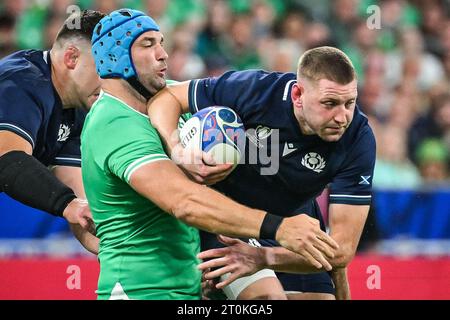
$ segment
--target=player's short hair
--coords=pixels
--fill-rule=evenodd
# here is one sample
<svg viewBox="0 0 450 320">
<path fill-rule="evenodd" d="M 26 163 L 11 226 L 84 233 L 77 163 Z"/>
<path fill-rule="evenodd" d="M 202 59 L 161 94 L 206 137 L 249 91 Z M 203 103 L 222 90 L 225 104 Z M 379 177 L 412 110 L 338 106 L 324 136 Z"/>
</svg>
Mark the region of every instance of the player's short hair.
<svg viewBox="0 0 450 320">
<path fill-rule="evenodd" d="M 69 39 L 82 39 L 88 41 L 90 44 L 95 25 L 106 15 L 98 11 L 90 10 L 83 10 L 68 17 L 63 24 L 56 37 L 55 42 L 61 44 L 65 41 Z"/>
<path fill-rule="evenodd" d="M 325 79 L 342 84 L 347 84 L 357 78 L 356 72 L 352 63 L 348 56 L 343 52 L 337 48 L 326 46 L 319 47 L 308 50 L 300 57 L 297 70 L 297 79 L 306 78 L 310 80 L 317 81 L 321 79 Z"/>
</svg>

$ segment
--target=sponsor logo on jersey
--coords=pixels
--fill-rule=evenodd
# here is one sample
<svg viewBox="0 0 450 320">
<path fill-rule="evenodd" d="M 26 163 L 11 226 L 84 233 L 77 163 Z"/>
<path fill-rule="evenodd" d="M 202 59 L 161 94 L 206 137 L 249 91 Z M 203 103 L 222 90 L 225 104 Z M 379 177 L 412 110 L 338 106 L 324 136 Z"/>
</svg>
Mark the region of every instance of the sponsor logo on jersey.
<svg viewBox="0 0 450 320">
<path fill-rule="evenodd" d="M 318 154 L 314 152 L 310 152 L 303 157 L 301 161 L 301 164 L 305 167 L 318 173 L 321 173 L 325 167 L 326 166 L 326 162 L 323 158 L 323 157 Z"/>
<path fill-rule="evenodd" d="M 292 143 L 288 143 L 286 142 L 283 149 L 282 157 L 284 157 L 297 150 L 299 149 L 295 147 L 294 146 Z"/>
</svg>

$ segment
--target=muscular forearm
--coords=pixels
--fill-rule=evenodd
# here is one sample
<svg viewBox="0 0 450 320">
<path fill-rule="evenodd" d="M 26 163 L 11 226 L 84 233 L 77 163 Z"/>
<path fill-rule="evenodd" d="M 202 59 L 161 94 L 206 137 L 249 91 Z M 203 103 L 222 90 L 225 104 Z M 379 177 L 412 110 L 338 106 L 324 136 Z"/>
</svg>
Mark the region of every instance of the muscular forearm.
<svg viewBox="0 0 450 320">
<path fill-rule="evenodd" d="M 347 268 L 334 268 L 332 272 L 331 273 L 334 285 L 335 285 L 336 291 L 336 299 L 339 300 L 347 300 L 351 299 L 351 295 L 347 276 Z"/>
<path fill-rule="evenodd" d="M 258 238 L 261 225 L 265 215 L 264 211 L 247 208 L 227 198 L 221 194 L 212 190 L 206 186 L 190 183 L 188 189 L 183 189 L 185 194 L 173 209 L 172 213 L 178 218 L 187 223 L 200 229 L 214 233 L 237 237 L 241 237 Z"/>
<path fill-rule="evenodd" d="M 156 161 L 143 166 L 136 170 L 130 178 L 130 185 L 138 192 L 166 212 L 188 224 L 206 231 L 237 237 L 249 237 L 258 238 L 265 211 L 257 210 L 246 207 L 205 186 L 190 181 L 172 161 Z"/>
<path fill-rule="evenodd" d="M 334 239 L 339 243 L 339 249 L 331 263 L 333 266 L 332 276 L 336 289 L 336 299 L 350 299 L 350 290 L 347 275 L 347 267 L 351 262 L 355 254 L 368 213 L 369 209 L 369 205 L 357 205 L 335 204 L 330 204 L 329 211 L 330 235 Z"/>
<path fill-rule="evenodd" d="M 369 205 L 356 205 L 330 204 L 329 211 L 330 235 L 339 245 L 339 249 L 336 253 L 335 257 L 332 259 L 331 264 L 336 268 L 344 268 L 348 266 L 354 257 L 369 210 Z"/>
</svg>

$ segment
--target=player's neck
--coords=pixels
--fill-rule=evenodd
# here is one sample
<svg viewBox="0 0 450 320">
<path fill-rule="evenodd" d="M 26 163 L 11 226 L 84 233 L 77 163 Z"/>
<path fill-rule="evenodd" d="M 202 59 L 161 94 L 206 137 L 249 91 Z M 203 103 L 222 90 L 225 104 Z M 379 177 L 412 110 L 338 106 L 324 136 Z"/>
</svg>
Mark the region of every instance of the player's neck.
<svg viewBox="0 0 450 320">
<path fill-rule="evenodd" d="M 102 81 L 102 90 L 126 103 L 127 105 L 140 112 L 146 115 L 147 113 L 147 101 L 128 84 L 125 80 L 119 79 L 106 79 Z"/>
</svg>

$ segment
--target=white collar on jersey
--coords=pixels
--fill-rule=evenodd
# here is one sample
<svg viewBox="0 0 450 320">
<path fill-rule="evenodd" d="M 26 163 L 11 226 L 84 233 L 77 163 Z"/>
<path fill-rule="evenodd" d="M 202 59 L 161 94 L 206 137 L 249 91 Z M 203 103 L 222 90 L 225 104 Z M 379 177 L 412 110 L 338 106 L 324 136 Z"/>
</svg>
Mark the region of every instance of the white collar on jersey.
<svg viewBox="0 0 450 320">
<path fill-rule="evenodd" d="M 47 65 L 48 63 L 48 57 L 49 51 L 44 51 L 43 54 L 43 60 L 44 60 Z"/>
</svg>

